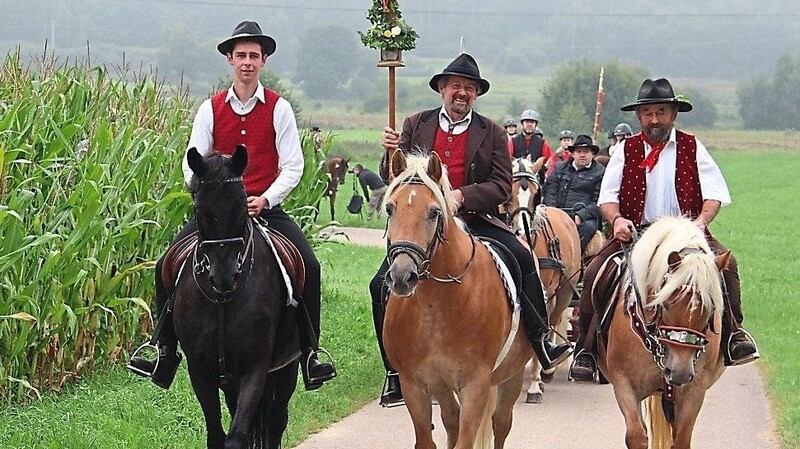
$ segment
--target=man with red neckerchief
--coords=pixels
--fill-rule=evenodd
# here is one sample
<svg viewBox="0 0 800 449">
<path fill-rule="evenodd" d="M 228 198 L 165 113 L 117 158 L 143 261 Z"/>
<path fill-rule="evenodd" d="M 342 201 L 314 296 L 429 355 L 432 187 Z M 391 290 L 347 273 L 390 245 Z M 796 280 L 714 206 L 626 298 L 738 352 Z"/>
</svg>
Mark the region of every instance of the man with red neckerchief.
<svg viewBox="0 0 800 449">
<path fill-rule="evenodd" d="M 600 285 L 593 287 L 601 266 L 621 248 L 621 243 L 630 241 L 633 228 L 641 229 L 663 216 L 688 216 L 705 232 L 710 246 L 717 254 L 728 250 L 710 234 L 707 227 L 719 211 L 720 207 L 731 202 L 727 186 L 719 168 L 703 145 L 694 136 L 675 129 L 674 125 L 678 112 L 692 111 L 691 104 L 676 96 L 668 80 L 662 78 L 657 80 L 647 79 L 642 85 L 636 102 L 623 107 L 622 111 L 634 111 L 642 126 L 641 132 L 625 139 L 624 144 L 612 155 L 605 172 L 598 201 L 603 215 L 612 226 L 612 238 L 587 267 L 580 304 L 579 337 L 576 343 L 576 354 L 570 370 L 570 377 L 575 380 L 590 381 L 596 377 L 596 366 L 592 347 L 586 347 L 586 336 L 595 313 L 591 291 L 605 291 Z M 741 292 L 736 260 L 732 256 L 729 268 L 722 273 L 726 289 L 722 344 L 726 365 L 740 365 L 757 359 L 760 355 L 752 338 L 742 327 Z M 609 298 L 600 298 L 601 303 Z"/>
</svg>

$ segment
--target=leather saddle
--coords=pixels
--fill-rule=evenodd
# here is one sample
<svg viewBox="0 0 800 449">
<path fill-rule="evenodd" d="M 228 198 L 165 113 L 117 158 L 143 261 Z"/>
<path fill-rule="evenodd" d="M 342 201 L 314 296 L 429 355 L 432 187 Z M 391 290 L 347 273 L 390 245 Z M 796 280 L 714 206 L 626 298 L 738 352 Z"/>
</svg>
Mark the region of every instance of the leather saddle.
<svg viewBox="0 0 800 449">
<path fill-rule="evenodd" d="M 511 251 L 504 245 L 498 241 L 487 237 L 479 236 L 478 239 L 482 242 L 488 243 L 497 254 L 508 269 L 514 282 L 517 295 L 521 294 L 522 278 L 521 270 L 519 264 Z"/>
<path fill-rule="evenodd" d="M 303 290 L 305 282 L 305 267 L 299 251 L 291 241 L 278 231 L 268 227 L 257 225 L 266 231 L 265 237 L 270 239 L 271 245 L 275 250 L 279 263 L 286 269 L 296 301 Z M 164 258 L 161 275 L 163 284 L 169 294 L 175 289 L 181 269 L 188 258 L 193 252 L 197 245 L 200 235 L 195 231 L 173 244 L 167 251 Z M 265 235 L 259 232 L 258 235 Z"/>
</svg>

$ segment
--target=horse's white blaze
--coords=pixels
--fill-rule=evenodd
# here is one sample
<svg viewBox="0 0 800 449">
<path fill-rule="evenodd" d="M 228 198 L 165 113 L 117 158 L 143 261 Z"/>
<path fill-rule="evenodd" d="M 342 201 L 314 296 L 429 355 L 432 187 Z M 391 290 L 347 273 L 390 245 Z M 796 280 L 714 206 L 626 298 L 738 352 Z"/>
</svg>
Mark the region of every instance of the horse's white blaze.
<svg viewBox="0 0 800 449">
<path fill-rule="evenodd" d="M 408 205 L 411 206 L 412 204 L 413 199 L 417 194 L 416 189 L 412 189 L 409 193 L 408 200 Z"/>
</svg>

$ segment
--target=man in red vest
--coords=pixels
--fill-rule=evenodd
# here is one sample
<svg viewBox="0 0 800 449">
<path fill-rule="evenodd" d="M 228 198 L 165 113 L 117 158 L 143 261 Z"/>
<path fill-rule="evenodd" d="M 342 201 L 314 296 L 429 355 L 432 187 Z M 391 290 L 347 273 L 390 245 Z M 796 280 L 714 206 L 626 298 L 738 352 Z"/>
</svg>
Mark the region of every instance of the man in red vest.
<svg viewBox="0 0 800 449">
<path fill-rule="evenodd" d="M 497 124 L 471 109 L 476 98 L 489 90 L 490 83 L 481 77 L 476 61 L 469 54 L 463 53 L 450 63 L 442 73 L 433 76 L 429 82 L 431 89 L 440 94 L 443 101 L 442 106 L 415 114 L 405 119 L 401 133 L 388 127 L 384 129 L 382 144 L 387 154 L 399 148 L 404 151 L 419 148 L 435 151 L 446 166 L 455 201 L 459 206 L 459 214 L 472 233 L 499 241 L 513 253 L 519 264 L 523 275 L 522 314 L 527 334 L 538 357 L 544 367 L 556 366 L 571 355 L 572 347 L 566 343 L 557 345 L 545 338 L 549 331 L 543 290 L 535 268 L 530 250 L 524 247 L 503 221 L 498 218 L 498 206 L 508 201 L 511 189 L 511 162 L 508 152 L 506 132 Z M 386 390 L 381 399 L 382 404 L 389 405 L 401 398 L 400 387 L 383 350 L 382 333 L 384 312 L 383 303 L 386 293 L 384 278 L 389 263 L 385 260 L 370 284 L 373 306 L 373 316 L 380 347 L 388 373 Z M 388 179 L 387 157 L 380 170 L 384 180 Z"/>
<path fill-rule="evenodd" d="M 304 164 L 294 113 L 289 102 L 260 83 L 258 75 L 277 46 L 274 39 L 264 34 L 256 22 L 244 21 L 236 27 L 231 37 L 218 44 L 217 48 L 233 69 L 233 83 L 230 88 L 219 92 L 201 104 L 195 117 L 188 147 L 197 149 L 204 157 L 215 153 L 232 154 L 237 145 L 245 145 L 248 155 L 248 164 L 243 175 L 249 216 L 261 216 L 275 229 L 288 238 L 300 251 L 305 267 L 305 283 L 299 307 L 308 311 L 297 315 L 307 317 L 307 323 L 299 324 L 303 356 L 301 366 L 306 389 L 312 391 L 337 375 L 333 365 L 319 360 L 316 355 L 320 330 L 320 265 L 302 230 L 281 208 L 281 203 L 298 183 L 302 175 Z M 154 360 L 134 358 L 130 363 L 135 373 L 152 373 L 152 382 L 164 388 L 169 388 L 182 357 L 177 352 L 177 340 L 172 323 L 171 310 L 166 306 L 168 297 L 161 278 L 163 258 L 156 264 L 156 302 L 160 312 L 159 320 L 167 320 L 158 338 L 159 350 L 157 370 Z M 197 229 L 197 221 L 191 220 L 184 227 L 173 244 Z M 187 186 L 191 181 L 193 174 L 184 156 L 183 169 Z"/>
<path fill-rule="evenodd" d="M 605 172 L 598 201 L 603 215 L 612 227 L 613 237 L 587 267 L 580 305 L 580 335 L 576 346 L 578 350 L 569 373 L 574 380 L 589 381 L 595 379 L 596 365 L 592 352 L 594 348 L 585 347 L 586 339 L 595 311 L 591 296 L 592 291 L 606 291 L 598 276 L 601 266 L 612 256 L 620 251 L 621 243 L 630 241 L 633 228 L 642 229 L 662 216 L 688 216 L 705 232 L 710 246 L 717 254 L 728 250 L 710 234 L 707 227 L 717 214 L 721 206 L 731 202 L 727 186 L 720 170 L 703 145 L 694 136 L 675 129 L 674 124 L 678 113 L 691 111 L 692 105 L 676 96 L 668 80 L 662 78 L 656 80 L 646 79 L 642 85 L 636 102 L 623 107 L 622 111 L 634 111 L 641 124 L 642 132 L 626 138 L 611 158 Z M 759 354 L 754 341 L 742 327 L 741 292 L 736 260 L 732 257 L 730 267 L 722 273 L 726 289 L 723 319 L 723 351 L 727 366 L 747 363 L 758 358 Z M 598 306 L 602 305 L 609 298 L 599 298 Z M 598 285 L 592 288 L 597 277 Z"/>
</svg>

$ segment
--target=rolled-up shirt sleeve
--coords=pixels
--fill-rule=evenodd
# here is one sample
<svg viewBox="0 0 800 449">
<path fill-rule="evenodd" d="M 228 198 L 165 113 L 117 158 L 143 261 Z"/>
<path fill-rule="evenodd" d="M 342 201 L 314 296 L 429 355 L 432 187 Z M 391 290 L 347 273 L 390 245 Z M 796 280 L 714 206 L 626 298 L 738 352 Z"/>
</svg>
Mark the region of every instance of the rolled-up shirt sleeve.
<svg viewBox="0 0 800 449">
<path fill-rule="evenodd" d="M 624 151 L 615 151 L 611 157 L 605 170 L 602 180 L 598 201 L 598 205 L 609 203 L 619 203 L 619 194 L 622 180 L 622 176 L 625 159 L 624 156 Z"/>
<path fill-rule="evenodd" d="M 696 157 L 702 196 L 703 200 L 715 200 L 720 201 L 723 207 L 731 203 L 731 197 L 725 180 L 718 166 L 709 153 L 705 146 L 698 140 L 696 142 L 697 146 Z"/>
<path fill-rule="evenodd" d="M 187 150 L 193 147 L 196 148 L 199 154 L 206 157 L 212 154 L 213 150 L 213 111 L 210 99 L 206 99 L 199 107 L 194 119 L 190 138 Z M 188 165 L 188 150 L 184 155 L 182 165 L 182 169 L 184 174 L 185 184 L 188 186 L 194 173 Z"/>
<path fill-rule="evenodd" d="M 261 195 L 268 200 L 270 208 L 282 203 L 293 188 L 297 186 L 302 176 L 304 167 L 304 160 L 295 118 L 291 105 L 286 99 L 280 97 L 275 106 L 273 122 L 276 133 L 276 144 L 279 160 L 279 175 L 270 187 Z"/>
</svg>

